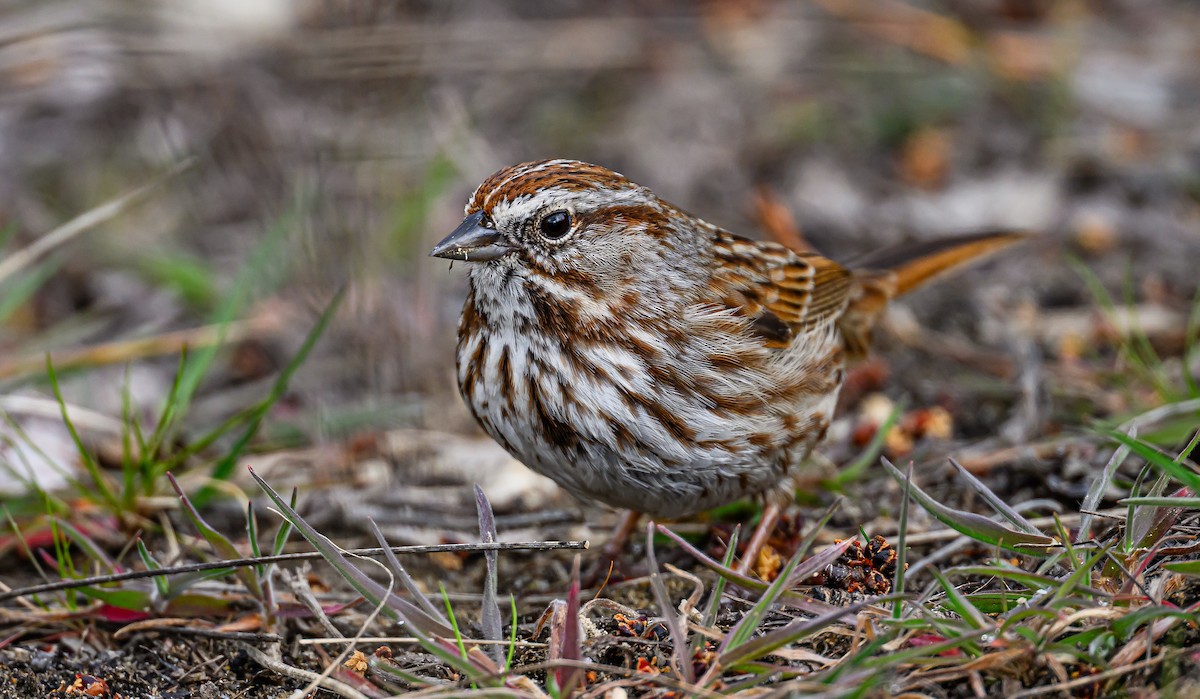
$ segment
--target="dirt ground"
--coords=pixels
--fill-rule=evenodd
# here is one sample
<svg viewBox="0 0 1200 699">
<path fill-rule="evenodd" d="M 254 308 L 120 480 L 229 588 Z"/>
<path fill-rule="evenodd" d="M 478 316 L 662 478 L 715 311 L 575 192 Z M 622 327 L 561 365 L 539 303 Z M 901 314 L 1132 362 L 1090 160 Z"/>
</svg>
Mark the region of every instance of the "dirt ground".
<svg viewBox="0 0 1200 699">
<path fill-rule="evenodd" d="M 12 2 L 0 10 L 0 404 L 0 498 L 12 521 L 36 534 L 47 506 L 38 489 L 61 493 L 64 515 L 119 561 L 140 566 L 132 541 L 139 533 L 166 564 L 203 557 L 175 537 L 189 526 L 165 480 L 119 517 L 72 484 L 88 474 L 54 400 L 44 354 L 53 356 L 64 401 L 79 410 L 80 443 L 117 479 L 125 417 L 151 428 L 172 391 L 183 345 L 196 357 L 222 322 L 236 317 L 173 438 L 188 445 L 265 398 L 338 288 L 347 292 L 338 313 L 239 457 L 229 482 L 244 495 L 210 500 L 205 519 L 243 544 L 245 498 L 253 498 L 268 535 L 278 522 L 244 468 L 250 466 L 280 493 L 299 486 L 299 513 L 343 547 L 373 546 L 372 520 L 394 545 L 478 541 L 472 483 L 488 493 L 502 541 L 603 540 L 616 514 L 580 504 L 515 462 L 476 429 L 453 388 L 454 334 L 466 276 L 426 252 L 458 223 L 468 194 L 500 166 L 543 157 L 570 157 L 611 166 L 700 217 L 745 235 L 804 243 L 842 261 L 891 245 L 1001 227 L 1032 231 L 1028 244 L 902 301 L 883 321 L 872 358 L 851 372 L 835 424 L 780 534 L 782 553 L 838 494 L 845 498 L 816 543 L 866 534 L 896 538 L 902 489 L 876 465 L 835 494 L 829 480 L 861 453 L 893 405 L 905 405 L 900 427 L 883 450 L 940 502 L 969 511 L 984 507 L 947 465 L 951 455 L 1011 504 L 1030 503 L 1032 516 L 1073 516 L 1113 449 L 1094 429 L 1187 398 L 1186 379 L 1200 372 L 1192 346 L 1200 242 L 1200 8 L 1185 2 L 991 0 L 750 2 L 422 2 L 100 3 Z M 225 577 L 204 584 L 232 601 L 219 614 L 190 617 L 209 637 L 165 625 L 118 633 L 131 622 L 29 601 L 0 601 L 0 697 L 81 696 L 93 676 L 124 697 L 282 697 L 304 685 L 247 656 L 247 647 L 276 647 L 291 665 L 320 673 L 342 647 L 303 642 L 327 635 L 311 617 L 254 625 L 237 584 Z M 569 589 L 573 551 L 501 553 L 500 596 L 514 595 L 524 640 L 534 640 L 540 615 Z M 418 556 L 405 564 L 428 591 L 443 584 L 466 625 L 476 624 L 486 560 L 477 553 Z M 643 535 L 633 541 L 604 595 L 638 611 L 654 608 Z M 712 555 L 757 509 L 747 502 L 670 526 Z M 1195 697 L 1196 653 L 1129 676 L 1127 696 L 1148 687 Z M 195 493 L 240 436 L 233 430 L 175 466 L 186 490 Z M 43 580 L 9 529 L 0 538 L 0 582 L 10 590 Z M 62 224 L 150 181 L 157 183 L 122 211 L 37 249 Z M 644 639 L 597 634 L 586 651 L 616 666 L 645 654 Z M 908 521 L 912 562 L 939 549 L 941 524 L 915 506 Z M 304 567 L 322 605 L 348 602 L 348 589 L 323 562 Z M 989 694 L 1058 681 L 1046 667 L 1029 668 L 988 686 Z M 1195 408 L 1162 428 L 1177 454 L 1198 422 Z M 657 562 L 700 573 L 696 559 L 659 537 Z M 332 619 L 343 633 L 355 635 L 371 610 L 360 604 Z M 923 688 L 933 697 L 977 696 L 966 680 Z M 1200 645 L 1194 622 L 1167 639 L 1177 649 Z M 945 565 L 982 561 L 990 551 L 962 548 Z M 369 636 L 405 636 L 404 629 L 378 621 Z M 1145 366 L 1132 347 L 1151 348 L 1162 364 Z M 1187 586 L 1173 593 L 1182 608 L 1200 598 Z M 1197 513 L 1188 511 L 1178 525 L 1195 537 Z M 521 650 L 517 661 L 540 662 L 539 650 Z M 383 640 L 396 655 L 423 650 Z M 595 613 L 596 623 L 611 631 L 613 614 Z"/>
</svg>

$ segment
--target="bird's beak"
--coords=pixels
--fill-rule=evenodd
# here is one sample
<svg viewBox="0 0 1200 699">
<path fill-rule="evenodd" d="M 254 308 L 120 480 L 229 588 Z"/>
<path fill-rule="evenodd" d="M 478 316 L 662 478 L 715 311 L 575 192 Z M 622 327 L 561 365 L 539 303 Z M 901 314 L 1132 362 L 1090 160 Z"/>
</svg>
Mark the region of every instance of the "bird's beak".
<svg viewBox="0 0 1200 699">
<path fill-rule="evenodd" d="M 480 211 L 467 217 L 455 230 L 432 249 L 430 256 L 472 262 L 482 262 L 496 259 L 516 250 L 497 229 L 483 225 L 484 213 Z"/>
</svg>

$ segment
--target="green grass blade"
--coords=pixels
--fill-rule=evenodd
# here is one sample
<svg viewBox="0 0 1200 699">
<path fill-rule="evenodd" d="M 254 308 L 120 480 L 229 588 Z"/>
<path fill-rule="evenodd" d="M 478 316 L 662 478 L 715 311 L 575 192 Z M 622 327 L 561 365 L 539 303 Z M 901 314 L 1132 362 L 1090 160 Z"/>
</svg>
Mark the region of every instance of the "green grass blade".
<svg viewBox="0 0 1200 699">
<path fill-rule="evenodd" d="M 866 470 L 877 461 L 882 453 L 888 434 L 903 414 L 906 408 L 906 402 L 900 401 L 895 406 L 885 421 L 878 429 L 867 446 L 856 459 L 836 474 L 828 483 L 830 489 L 840 490 L 850 483 L 858 481 Z"/>
<path fill-rule="evenodd" d="M 1200 475 L 1183 463 L 1152 445 L 1119 431 L 1106 429 L 1101 431 L 1111 439 L 1129 447 L 1136 454 L 1141 457 L 1160 471 L 1169 475 L 1190 489 L 1195 493 L 1200 492 Z"/>
<path fill-rule="evenodd" d="M 258 430 L 263 419 L 271 408 L 285 394 L 291 379 L 310 353 L 333 319 L 345 294 L 344 288 L 337 292 L 325 309 L 295 355 L 282 371 L 274 383 L 267 397 L 254 409 L 247 425 L 226 456 L 217 463 L 210 475 L 215 480 L 227 480 L 232 474 L 237 460 Z M 210 486 L 201 490 L 195 498 L 199 506 L 217 492 Z"/>
<path fill-rule="evenodd" d="M 266 270 L 279 266 L 280 248 L 287 231 L 291 230 L 298 211 L 292 211 L 269 228 L 263 240 L 250 255 L 248 263 L 240 270 L 233 289 L 213 317 L 213 324 L 219 327 L 217 341 L 203 348 L 190 360 L 181 357 L 181 367 L 163 410 L 150 445 L 154 454 L 168 441 L 190 406 L 194 394 L 222 346 L 229 325 L 239 316 L 251 297 L 256 286 L 263 286 L 263 280 L 273 278 Z M 201 506 L 211 493 L 202 498 L 197 494 L 196 503 Z"/>
<path fill-rule="evenodd" d="M 1181 355 L 1183 367 L 1192 367 L 1192 358 L 1197 349 L 1200 338 L 1200 288 L 1198 288 L 1193 298 L 1184 336 L 1184 349 Z M 1200 397 L 1200 385 L 1191 371 L 1185 369 L 1182 373 L 1188 389 L 1189 397 L 1194 398 Z"/>
<path fill-rule="evenodd" d="M 49 352 L 46 356 L 47 375 L 54 395 L 59 407 L 62 419 L 76 448 L 82 462 L 92 481 L 101 500 L 108 505 L 114 514 L 122 513 L 121 505 L 111 488 L 106 477 L 101 471 L 97 462 L 91 453 L 85 446 L 69 414 Z"/>
<path fill-rule="evenodd" d="M 931 567 L 930 572 L 936 579 L 946 594 L 949 605 L 959 616 L 965 620 L 975 629 L 980 629 L 991 626 L 991 622 L 940 572 Z"/>
<path fill-rule="evenodd" d="M 1169 571 L 1190 576 L 1200 576 L 1200 560 L 1194 560 L 1190 561 L 1178 562 L 1164 564 L 1163 568 Z"/>
<path fill-rule="evenodd" d="M 0 285 L 0 323 L 4 323 L 13 313 L 27 302 L 51 278 L 61 265 L 59 261 L 49 261 L 38 265 L 31 269 L 17 275 Z"/>
<path fill-rule="evenodd" d="M 942 504 L 923 491 L 920 487 L 912 482 L 910 494 L 911 498 L 937 519 L 951 528 L 975 540 L 1011 551 L 1028 555 L 1043 557 L 1047 555 L 1041 547 L 1055 544 L 1055 540 L 1050 537 L 1013 530 L 979 514 L 954 509 Z M 907 480 L 904 474 L 885 457 L 881 461 L 891 476 L 903 487 Z"/>
<path fill-rule="evenodd" d="M 156 287 L 165 287 L 174 291 L 190 307 L 205 310 L 211 309 L 216 303 L 219 295 L 213 280 L 218 278 L 214 270 L 205 262 L 180 249 L 174 249 L 165 254 L 158 250 L 153 256 L 143 258 L 137 261 L 137 270 L 152 281 Z"/>
<path fill-rule="evenodd" d="M 1161 507 L 1184 508 L 1200 509 L 1200 497 L 1160 497 L 1145 496 L 1141 497 L 1131 497 L 1118 500 L 1116 504 L 1125 505 L 1130 505 L 1150 507 Z"/>
<path fill-rule="evenodd" d="M 15 519 L 8 505 L 0 500 L 0 511 L 3 511 L 5 519 L 9 525 L 19 546 L 19 550 L 34 568 L 39 578 L 44 581 L 48 581 L 49 577 L 39 562 L 23 532 Z M 37 604 L 37 597 L 33 599 Z"/>
<path fill-rule="evenodd" d="M 1193 434 L 1186 447 L 1175 458 L 1176 462 L 1181 463 L 1189 458 L 1198 445 L 1200 445 L 1200 428 L 1193 433 Z"/>
<path fill-rule="evenodd" d="M 114 589 L 85 586 L 77 589 L 84 595 L 89 598 L 114 607 L 134 611 L 146 611 L 152 609 L 152 599 L 150 594 L 147 590 L 139 589 Z M 157 582 L 162 578 L 153 578 Z M 163 595 L 159 591 L 160 598 Z"/>
<path fill-rule="evenodd" d="M 12 239 L 18 228 L 14 221 L 10 221 L 0 227 L 0 251 L 2 251 Z"/>
<path fill-rule="evenodd" d="M 289 520 L 284 519 L 281 523 L 273 542 L 272 549 L 272 555 L 277 555 L 282 554 L 293 527 Z M 293 511 L 296 506 L 298 499 L 298 488 L 293 487 L 290 499 L 290 505 Z"/>
<path fill-rule="evenodd" d="M 861 601 L 812 618 L 797 619 L 780 628 L 772 630 L 761 636 L 722 651 L 718 657 L 718 663 L 721 667 L 734 668 L 743 663 L 763 657 L 778 649 L 825 630 L 847 617 L 852 616 L 865 607 L 897 599 L 896 595 L 887 597 Z"/>
<path fill-rule="evenodd" d="M 796 577 L 795 572 L 799 566 L 805 550 L 798 550 L 767 590 L 755 604 L 733 628 L 721 646 L 720 653 L 731 652 L 750 639 L 767 613 Z M 826 549 L 812 557 L 809 569 L 815 572 L 834 562 L 854 543 L 855 539 L 847 539 Z"/>
<path fill-rule="evenodd" d="M 243 557 L 230 540 L 206 522 L 200 514 L 193 503 L 183 491 L 172 474 L 168 473 L 166 476 L 177 495 L 188 518 L 219 557 L 231 560 Z M 262 586 L 255 567 L 243 566 L 235 570 L 235 575 L 252 596 L 262 602 L 263 596 Z"/>
<path fill-rule="evenodd" d="M 992 577 L 1019 584 L 1033 591 L 1057 588 L 1061 584 L 1060 580 L 1051 576 L 1027 571 L 1005 565 L 968 565 L 951 568 L 944 571 L 945 576 L 959 575 Z M 1105 596 L 1104 592 L 1096 588 L 1082 587 L 1080 589 L 1093 596 Z"/>
<path fill-rule="evenodd" d="M 954 650 L 962 650 L 966 647 L 974 644 L 984 636 L 995 631 L 995 626 L 990 626 L 986 628 L 973 630 L 954 637 L 947 638 L 943 641 L 923 646 L 918 646 L 907 648 L 890 653 L 875 655 L 865 659 L 862 663 L 863 667 L 883 669 L 898 666 L 919 658 L 935 656 Z"/>
<path fill-rule="evenodd" d="M 1195 624 L 1197 620 L 1196 614 L 1179 608 L 1159 605 L 1155 605 L 1136 610 L 1114 621 L 1111 628 L 1121 639 L 1129 639 L 1139 627 L 1154 620 L 1166 618 L 1177 618 Z"/>
<path fill-rule="evenodd" d="M 1059 586 L 1052 595 L 1047 604 L 1048 607 L 1055 608 L 1058 604 L 1083 587 L 1083 582 L 1090 577 L 1091 572 L 1096 563 L 1107 558 L 1110 547 L 1105 547 L 1096 551 L 1081 565 L 1076 568 Z"/>
<path fill-rule="evenodd" d="M 53 516 L 57 530 L 83 551 L 88 558 L 96 563 L 105 571 L 109 573 L 115 572 L 116 565 L 104 550 L 91 538 L 65 520 Z"/>
<path fill-rule="evenodd" d="M 132 508 L 135 504 L 138 491 L 137 484 L 137 479 L 139 472 L 139 462 L 133 458 L 134 431 L 138 421 L 134 414 L 132 405 L 131 386 L 131 366 L 127 364 L 125 368 L 121 393 L 121 432 L 122 454 L 121 466 L 123 479 L 122 500 L 125 508 Z"/>
<path fill-rule="evenodd" d="M 138 554 L 147 570 L 161 570 L 162 566 L 149 551 L 140 536 L 136 543 Z M 165 574 L 162 576 L 156 576 L 152 578 L 158 593 L 158 597 L 164 601 L 170 598 L 171 588 L 170 582 Z"/>
<path fill-rule="evenodd" d="M 257 518 L 253 500 L 247 503 L 246 518 L 246 531 L 251 551 L 252 557 L 261 557 L 263 554 L 258 540 L 259 536 L 259 530 Z M 267 566 L 265 565 L 255 566 L 257 576 L 261 579 L 266 576 Z"/>
<path fill-rule="evenodd" d="M 184 374 L 188 365 L 188 350 L 185 345 L 180 352 L 179 362 L 161 412 L 149 439 L 145 441 L 140 453 L 141 459 L 140 467 L 143 479 L 143 490 L 148 496 L 153 490 L 155 481 L 153 474 L 156 469 L 155 463 L 174 424 L 176 412 L 182 409 L 182 403 L 179 397 Z M 163 465 L 164 472 L 169 466 Z"/>
<path fill-rule="evenodd" d="M 912 498 L 913 480 L 912 476 L 913 464 L 910 460 L 909 466 L 902 485 L 903 489 L 898 520 L 898 545 L 896 568 L 892 590 L 896 595 L 903 595 L 905 591 L 907 568 L 907 529 L 910 503 Z M 903 615 L 903 601 L 897 601 L 892 607 L 892 619 L 899 621 Z M 886 459 L 881 457 L 881 461 L 887 465 L 891 465 Z"/>
<path fill-rule="evenodd" d="M 438 585 L 440 594 L 443 601 L 446 615 L 453 633 L 453 638 L 456 644 L 461 657 L 464 662 L 468 662 L 469 658 L 458 623 L 447 593 L 443 584 L 439 581 Z"/>
<path fill-rule="evenodd" d="M 1027 590 L 1002 590 L 994 592 L 981 592 L 966 594 L 965 598 L 978 610 L 984 614 L 998 615 L 1007 613 L 1029 602 L 1035 593 Z"/>
<path fill-rule="evenodd" d="M 1020 530 L 1036 536 L 1042 536 L 1042 533 L 1023 516 L 1010 506 L 987 486 L 951 457 L 949 461 L 963 479 L 996 511 Z"/>
<path fill-rule="evenodd" d="M 515 597 L 510 593 L 510 630 L 509 645 L 504 664 L 504 670 L 506 673 L 510 671 L 513 665 L 513 660 L 515 656 L 517 637 L 517 633 L 519 622 L 517 606 L 515 601 Z"/>
<path fill-rule="evenodd" d="M 718 575 L 714 583 L 702 622 L 703 627 L 710 628 L 714 626 L 718 617 L 723 594 L 727 581 L 725 577 Z M 723 567 L 732 569 L 736 553 L 740 530 L 740 525 L 732 531 L 722 563 Z"/>
<path fill-rule="evenodd" d="M 1129 366 L 1162 397 L 1169 399 L 1173 392 L 1163 381 L 1161 360 L 1157 356 L 1141 328 L 1140 324 L 1129 322 L 1126 332 L 1122 333 L 1119 347 Z M 1077 258 L 1068 258 L 1068 262 L 1082 278 L 1110 325 L 1115 328 L 1121 327 L 1115 302 L 1098 277 Z M 1125 305 L 1129 308 L 1133 308 L 1133 301 L 1131 297 Z"/>
</svg>

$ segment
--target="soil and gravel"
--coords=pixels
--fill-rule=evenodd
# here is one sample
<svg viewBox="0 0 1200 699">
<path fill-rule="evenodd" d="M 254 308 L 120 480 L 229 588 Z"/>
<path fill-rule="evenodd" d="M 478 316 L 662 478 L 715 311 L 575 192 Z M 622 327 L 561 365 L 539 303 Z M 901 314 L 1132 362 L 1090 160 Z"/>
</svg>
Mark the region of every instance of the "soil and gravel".
<svg viewBox="0 0 1200 699">
<path fill-rule="evenodd" d="M 178 532 L 191 533 L 166 482 L 125 517 L 114 517 L 69 483 L 84 476 L 75 443 L 52 402 L 43 353 L 77 361 L 58 376 L 67 403 L 92 413 L 78 420 L 83 441 L 105 469 L 122 461 L 121 432 L 106 421 L 132 415 L 151 426 L 172 388 L 184 333 L 218 322 L 239 292 L 238 327 L 197 388 L 178 438 L 184 444 L 265 397 L 336 289 L 348 290 L 337 317 L 270 412 L 230 482 L 264 505 L 242 467 L 251 466 L 280 492 L 300 486 L 299 510 L 312 525 L 345 547 L 374 545 L 368 523 L 375 520 L 393 545 L 471 541 L 478 538 L 472 483 L 489 493 L 502 541 L 602 539 L 615 514 L 581 506 L 514 462 L 473 427 L 453 388 L 454 327 L 464 291 L 463 274 L 424 255 L 455 224 L 474 184 L 502 165 L 552 155 L 610 165 L 707 220 L 741 233 L 805 242 L 842 261 L 897 243 L 989 228 L 1023 228 L 1035 234 L 1025 247 L 907 299 L 885 320 L 873 358 L 852 372 L 835 425 L 780 542 L 785 550 L 835 496 L 820 483 L 859 455 L 890 405 L 906 405 L 903 429 L 884 449 L 939 500 L 959 509 L 984 509 L 946 465 L 951 454 L 1011 504 L 1042 500 L 1035 513 L 1074 513 L 1112 450 L 1090 427 L 1164 404 L 1197 368 L 1188 353 L 1200 255 L 1200 9 L 1173 2 L 801 2 L 704 3 L 412 2 L 264 2 L 242 12 L 227 3 L 18 2 L 0 10 L 0 245 L 0 462 L 34 467 L 42 487 L 64 493 L 64 516 L 127 564 L 136 565 L 135 534 L 166 564 L 197 558 L 178 546 Z M 129 620 L 11 600 L 0 604 L 0 697 L 105 696 L 90 677 L 123 697 L 279 697 L 305 685 L 250 659 L 245 646 L 270 647 L 265 632 L 279 631 L 281 658 L 319 673 L 342 648 L 301 642 L 327 632 L 299 615 L 267 630 L 240 604 L 184 623 L 225 637 L 198 636 L 166 625 L 128 632 Z M 502 553 L 499 592 L 516 600 L 526 640 L 548 606 L 568 592 L 572 553 Z M 818 544 L 863 533 L 895 538 L 902 490 L 874 466 L 846 495 Z M 442 584 L 472 630 L 485 568 L 482 554 L 415 556 L 409 569 L 429 591 Z M 58 225 L 153 179 L 160 182 L 125 212 L 10 270 L 2 265 Z M 654 609 L 643 541 L 636 541 L 604 595 L 636 610 Z M 750 504 L 671 526 L 716 556 L 733 525 L 755 515 Z M 616 635 L 612 614 L 595 614 L 603 631 L 593 655 L 623 666 L 654 654 L 653 639 Z M 1127 679 L 1129 689 L 1169 686 L 1179 697 L 1197 691 L 1195 654 Z M 45 527 L 43 502 L 0 473 L 0 500 L 29 532 Z M 0 583 L 14 589 L 42 579 L 7 530 L 0 539 Z M 203 511 L 210 524 L 242 541 L 244 500 L 218 497 Z M 179 469 L 186 487 L 195 490 L 238 434 L 219 439 Z M 317 562 L 302 568 L 322 604 L 352 599 L 331 569 Z M 1030 666 L 989 687 L 996 692 L 1060 681 L 1047 668 Z M 1164 364 L 1144 370 L 1130 356 L 1130 335 L 1154 349 Z M 689 555 L 659 541 L 657 562 L 699 571 Z M 361 604 L 333 619 L 350 636 L 370 611 Z M 966 680 L 925 690 L 939 697 L 974 696 Z M 915 506 L 908 526 L 917 536 L 941 527 Z M 911 547 L 910 563 L 949 541 L 932 535 Z M 1193 625 L 1166 639 L 1180 648 L 1200 644 Z M 944 563 L 982 560 L 991 552 L 965 548 Z M 211 582 L 219 594 L 244 594 L 231 579 Z M 1175 591 L 1180 606 L 1197 602 L 1195 586 Z M 377 622 L 370 635 L 403 636 L 402 630 Z M 518 662 L 538 663 L 540 650 L 523 649 Z M 191 166 L 163 180 L 164 172 L 186 158 Z M 157 338 L 153 348 L 124 344 L 133 338 Z M 268 534 L 278 520 L 258 508 Z"/>
</svg>

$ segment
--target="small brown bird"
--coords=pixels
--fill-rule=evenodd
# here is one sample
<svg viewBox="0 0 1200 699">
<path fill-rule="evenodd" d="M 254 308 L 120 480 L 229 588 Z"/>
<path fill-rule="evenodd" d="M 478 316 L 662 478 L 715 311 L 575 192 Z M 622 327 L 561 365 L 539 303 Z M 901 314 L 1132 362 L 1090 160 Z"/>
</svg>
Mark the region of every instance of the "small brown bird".
<svg viewBox="0 0 1200 699">
<path fill-rule="evenodd" d="M 995 233 L 949 239 L 912 247 L 867 269 L 850 270 L 825 257 L 736 236 L 659 199 L 653 192 L 606 168 L 572 160 L 546 160 L 515 165 L 493 174 L 472 194 L 463 223 L 431 251 L 433 256 L 470 262 L 470 287 L 458 330 L 457 377 L 465 404 L 484 430 L 518 459 L 583 500 L 673 519 L 785 486 L 828 429 L 848 361 L 865 353 L 872 327 L 889 300 L 946 271 L 1015 242 L 1021 234 Z"/>
</svg>

